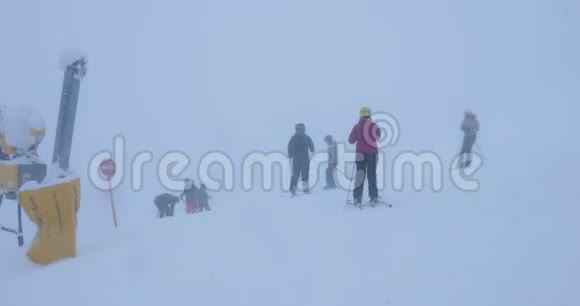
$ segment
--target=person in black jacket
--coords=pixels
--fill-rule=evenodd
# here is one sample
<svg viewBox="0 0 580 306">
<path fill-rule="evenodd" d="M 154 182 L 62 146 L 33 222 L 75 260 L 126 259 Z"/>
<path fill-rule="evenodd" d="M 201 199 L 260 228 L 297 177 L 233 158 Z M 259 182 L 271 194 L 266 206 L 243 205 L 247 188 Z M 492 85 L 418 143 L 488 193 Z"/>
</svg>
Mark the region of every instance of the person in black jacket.
<svg viewBox="0 0 580 306">
<path fill-rule="evenodd" d="M 295 134 L 291 138 L 288 145 L 288 155 L 290 159 L 292 167 L 292 173 L 290 189 L 292 196 L 296 194 L 297 185 L 299 177 L 301 176 L 304 192 L 309 192 L 309 183 L 308 185 L 310 162 L 310 152 L 314 152 L 314 145 L 310 137 L 305 132 L 305 125 L 299 122 L 295 127 Z"/>
<path fill-rule="evenodd" d="M 169 193 L 164 193 L 155 197 L 154 202 L 155 204 L 158 209 L 158 214 L 159 218 L 164 218 L 165 216 L 169 217 L 173 216 L 174 208 L 176 204 L 181 200 L 178 196 L 173 195 Z"/>
<path fill-rule="evenodd" d="M 198 209 L 200 212 L 204 210 L 209 211 L 211 210 L 209 206 L 209 198 L 210 198 L 207 192 L 207 188 L 205 184 L 201 184 L 198 193 L 197 197 Z"/>
</svg>

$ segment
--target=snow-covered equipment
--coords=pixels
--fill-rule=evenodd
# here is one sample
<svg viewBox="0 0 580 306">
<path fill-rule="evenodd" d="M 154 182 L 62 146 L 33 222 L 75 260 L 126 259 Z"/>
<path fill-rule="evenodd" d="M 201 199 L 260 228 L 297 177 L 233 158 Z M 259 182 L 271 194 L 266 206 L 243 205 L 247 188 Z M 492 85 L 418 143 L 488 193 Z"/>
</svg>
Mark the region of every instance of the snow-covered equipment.
<svg viewBox="0 0 580 306">
<path fill-rule="evenodd" d="M 2 226 L 0 229 L 17 235 L 20 247 L 24 244 L 22 230 L 21 209 L 38 227 L 37 234 L 27 254 L 30 259 L 39 264 L 46 265 L 64 258 L 76 256 L 76 215 L 80 207 L 80 178 L 72 174 L 69 168 L 69 163 L 80 84 L 86 73 L 86 58 L 80 57 L 70 61 L 65 70 L 52 163 L 50 167 L 38 156 L 37 150 L 45 135 L 45 125 L 41 114 L 29 105 L 14 107 L 0 106 L 0 146 L 2 150 L 0 164 L 0 205 L 4 198 L 18 201 L 18 230 Z"/>
</svg>

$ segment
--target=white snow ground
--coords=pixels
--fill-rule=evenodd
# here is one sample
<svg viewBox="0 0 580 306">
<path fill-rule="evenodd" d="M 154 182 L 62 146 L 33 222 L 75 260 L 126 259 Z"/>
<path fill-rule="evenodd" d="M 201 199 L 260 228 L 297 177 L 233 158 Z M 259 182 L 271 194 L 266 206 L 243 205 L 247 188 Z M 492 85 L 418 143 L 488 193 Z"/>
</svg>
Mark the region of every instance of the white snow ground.
<svg viewBox="0 0 580 306">
<path fill-rule="evenodd" d="M 72 164 L 83 180 L 82 206 L 79 213 L 78 256 L 43 268 L 30 263 L 25 255 L 35 229 L 25 221 L 26 246 L 18 249 L 14 236 L 0 232 L 0 305 L 255 305 L 390 305 L 403 306 L 524 305 L 575 306 L 580 304 L 580 239 L 579 176 L 580 148 L 575 136 L 580 90 L 580 4 L 574 0 L 410 1 L 231 1 L 151 3 L 137 1 L 62 2 L 11 3 L 0 11 L 0 37 L 9 37 L 0 50 L 0 104 L 36 104 L 46 122 L 47 134 L 39 152 L 47 161 L 51 159 L 62 78 L 58 60 L 64 49 L 80 46 L 89 57 L 89 69 L 81 88 Z M 239 167 L 241 159 L 250 152 L 284 150 L 295 123 L 304 121 L 319 150 L 323 148 L 322 139 L 328 132 L 344 142 L 362 104 L 395 115 L 402 133 L 398 145 L 385 149 L 389 160 L 406 151 L 434 151 L 447 167 L 460 142 L 459 125 L 463 109 L 471 108 L 480 116 L 482 132 L 477 142 L 489 159 L 477 175 L 482 189 L 471 193 L 457 190 L 445 174 L 443 191 L 413 190 L 409 184 L 399 193 L 387 187 L 382 194 L 396 205 L 360 211 L 344 207 L 345 191 L 331 191 L 293 199 L 280 198 L 280 191 L 213 192 L 212 212 L 185 216 L 182 204 L 175 219 L 155 220 L 152 198 L 162 190 L 154 168 L 163 154 L 175 150 L 187 152 L 194 162 L 185 175 L 195 176 L 196 162 L 210 150 L 226 152 Z M 153 155 L 153 163 L 145 165 L 142 190 L 131 190 L 129 164 L 125 164 L 125 179 L 115 191 L 120 227 L 113 229 L 107 194 L 92 187 L 86 173 L 91 157 L 103 150 L 110 150 L 115 135 L 125 137 L 127 161 L 145 149 Z M 0 224 L 14 226 L 15 204 L 7 202 L 0 209 Z"/>
</svg>

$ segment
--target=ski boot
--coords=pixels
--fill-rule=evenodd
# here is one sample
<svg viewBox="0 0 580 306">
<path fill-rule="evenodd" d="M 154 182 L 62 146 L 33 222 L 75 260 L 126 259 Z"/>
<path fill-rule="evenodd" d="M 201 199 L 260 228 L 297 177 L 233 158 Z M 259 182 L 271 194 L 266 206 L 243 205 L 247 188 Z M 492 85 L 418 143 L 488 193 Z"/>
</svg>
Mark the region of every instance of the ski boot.
<svg viewBox="0 0 580 306">
<path fill-rule="evenodd" d="M 307 182 L 304 182 L 302 183 L 303 187 L 302 185 L 303 189 L 303 192 L 307 194 L 311 191 L 310 190 Z"/>
<path fill-rule="evenodd" d="M 471 161 L 466 161 L 461 163 L 460 162 L 459 168 L 462 169 L 469 167 L 471 165 Z"/>
</svg>

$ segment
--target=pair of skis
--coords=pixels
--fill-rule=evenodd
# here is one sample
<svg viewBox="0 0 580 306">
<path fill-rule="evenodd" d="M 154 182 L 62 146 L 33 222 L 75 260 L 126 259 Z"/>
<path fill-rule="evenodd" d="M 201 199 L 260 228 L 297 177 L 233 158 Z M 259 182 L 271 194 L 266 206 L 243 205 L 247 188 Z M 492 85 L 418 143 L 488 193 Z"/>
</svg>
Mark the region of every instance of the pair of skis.
<svg viewBox="0 0 580 306">
<path fill-rule="evenodd" d="M 392 207 L 392 204 L 381 200 L 367 201 L 369 202 L 355 204 L 352 200 L 348 200 L 345 204 L 345 206 L 346 206 L 350 205 L 356 208 L 362 209 L 366 207 L 369 207 L 373 208 L 380 205 L 390 207 Z"/>
<path fill-rule="evenodd" d="M 365 202 L 365 203 L 356 204 L 351 200 L 347 200 L 345 204 L 345 206 L 351 205 L 352 206 L 361 209 L 361 210 L 366 207 L 371 207 L 373 208 L 379 206 L 385 206 L 391 208 L 393 205 L 390 203 L 377 199 L 377 200 Z M 304 191 L 300 191 L 295 193 L 296 194 L 283 194 L 282 197 L 293 198 L 303 195 L 308 195 L 313 193 L 316 191 L 310 190 L 308 192 Z"/>
<path fill-rule="evenodd" d="M 332 188 L 313 189 L 315 190 L 311 189 L 309 191 L 299 190 L 297 190 L 295 194 L 292 194 L 288 195 L 285 193 L 280 196 L 284 197 L 285 195 L 289 198 L 294 198 L 300 195 L 308 195 L 313 193 L 325 191 L 334 190 L 338 189 L 338 187 L 331 187 Z"/>
<path fill-rule="evenodd" d="M 314 191 L 312 190 L 307 191 L 309 192 L 303 191 L 298 191 L 295 193 L 294 194 L 290 193 L 286 193 L 281 195 L 281 197 L 289 198 L 293 198 L 297 197 L 301 195 L 308 195 L 314 193 Z"/>
</svg>

